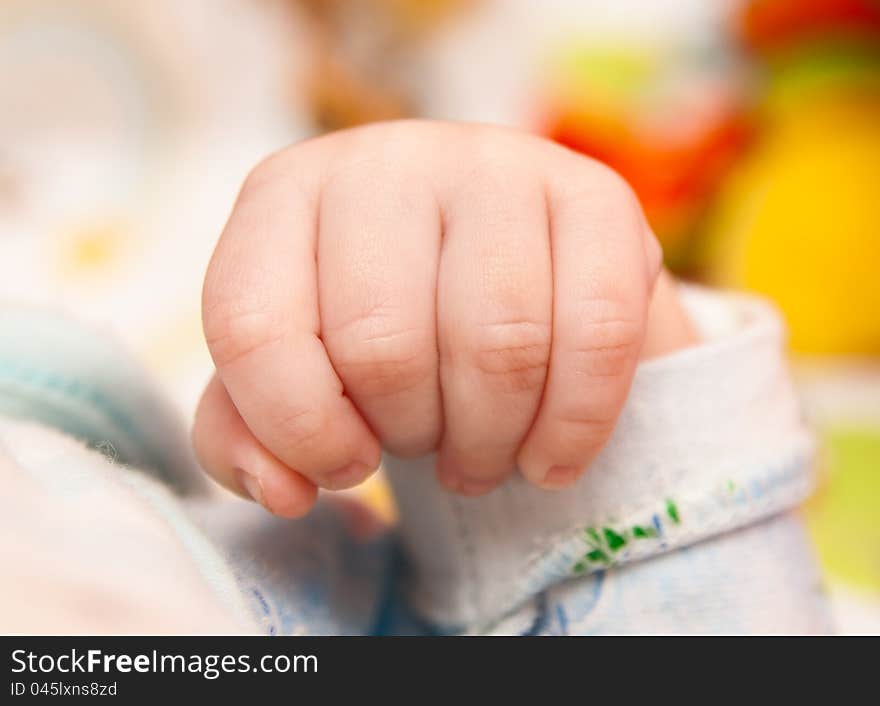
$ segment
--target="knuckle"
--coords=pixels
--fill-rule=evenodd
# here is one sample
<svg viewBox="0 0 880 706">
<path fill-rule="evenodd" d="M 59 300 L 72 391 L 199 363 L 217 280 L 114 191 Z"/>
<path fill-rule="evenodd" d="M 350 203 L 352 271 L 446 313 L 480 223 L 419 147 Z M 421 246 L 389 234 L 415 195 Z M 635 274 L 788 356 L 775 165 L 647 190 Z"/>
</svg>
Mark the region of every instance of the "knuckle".
<svg viewBox="0 0 880 706">
<path fill-rule="evenodd" d="M 599 412 L 591 405 L 581 405 L 573 403 L 560 409 L 555 419 L 558 423 L 557 432 L 558 445 L 562 448 L 597 448 L 604 444 L 610 437 L 616 424 L 616 415 L 610 407 L 605 407 Z"/>
<path fill-rule="evenodd" d="M 629 183 L 620 173 L 601 162 L 594 162 L 592 166 L 595 172 L 595 177 L 598 184 L 609 197 L 613 199 L 618 203 L 623 203 L 632 206 L 638 206 L 638 201 L 634 191 Z"/>
<path fill-rule="evenodd" d="M 371 193 L 378 189 L 395 174 L 394 161 L 388 159 L 385 153 L 377 153 L 362 148 L 352 152 L 348 159 L 337 165 L 327 175 L 323 182 L 322 189 L 322 195 L 325 201 L 329 198 L 338 195 L 349 198 L 359 190 L 368 189 Z"/>
<path fill-rule="evenodd" d="M 273 412 L 272 426 L 279 431 L 285 440 L 286 449 L 282 450 L 282 456 L 289 455 L 309 454 L 319 448 L 327 437 L 326 433 L 329 423 L 326 415 L 320 407 L 295 406 L 282 408 Z"/>
<path fill-rule="evenodd" d="M 574 366 L 576 374 L 591 378 L 616 378 L 624 376 L 634 364 L 641 342 L 640 328 L 635 322 L 622 319 L 617 319 L 590 323 L 585 328 L 585 340 L 571 352 L 575 360 Z"/>
<path fill-rule="evenodd" d="M 243 209 L 249 204 L 260 204 L 262 195 L 279 198 L 289 202 L 294 201 L 304 204 L 312 203 L 321 172 L 312 172 L 294 167 L 302 160 L 307 162 L 315 157 L 315 150 L 306 142 L 292 145 L 266 156 L 249 171 L 242 183 L 236 205 L 236 211 Z"/>
<path fill-rule="evenodd" d="M 272 183 L 286 172 L 287 158 L 286 160 L 287 151 L 283 150 L 271 154 L 263 158 L 249 171 L 244 180 L 241 189 L 242 194 L 248 194 L 259 190 L 263 188 L 268 184 Z"/>
<path fill-rule="evenodd" d="M 345 386 L 356 396 L 375 398 L 392 396 L 413 390 L 436 374 L 436 355 L 432 336 L 425 330 L 418 328 L 409 329 L 390 326 L 385 317 L 378 311 L 374 311 L 349 323 L 325 338 L 335 369 L 342 379 Z"/>
<path fill-rule="evenodd" d="M 587 208 L 592 214 L 593 218 L 613 222 L 622 218 L 631 219 L 641 225 L 642 213 L 641 205 L 631 185 L 616 171 L 598 161 L 586 159 L 581 155 L 571 155 L 577 162 L 567 170 L 562 170 L 569 178 L 557 176 L 551 179 L 551 201 L 554 209 L 563 213 L 568 210 L 582 211 Z"/>
<path fill-rule="evenodd" d="M 474 368 L 481 372 L 498 390 L 513 393 L 532 391 L 542 389 L 545 383 L 549 362 L 551 336 L 550 325 L 525 321 L 480 325 L 469 343 L 468 355 Z"/>
<path fill-rule="evenodd" d="M 432 368 L 421 355 L 390 350 L 388 345 L 371 345 L 361 347 L 360 351 L 351 353 L 336 364 L 337 371 L 343 379 L 347 388 L 351 388 L 354 395 L 374 398 L 389 397 L 410 391 L 416 388 L 432 374 Z M 379 352 L 379 348 L 386 349 Z"/>
<path fill-rule="evenodd" d="M 574 361 L 574 371 L 577 375 L 589 378 L 616 378 L 626 375 L 635 364 L 643 337 L 643 323 L 636 318 L 621 313 L 621 306 L 612 300 L 590 300 L 583 308 L 577 338 L 569 353 Z"/>
<path fill-rule="evenodd" d="M 390 204 L 408 214 L 420 211 L 424 204 L 433 202 L 432 190 L 419 165 L 404 152 L 398 159 L 393 152 L 402 150 L 398 146 L 394 151 L 390 150 L 376 154 L 354 155 L 329 173 L 322 183 L 321 196 L 322 218 L 331 217 L 341 204 L 356 203 L 363 216 L 370 217 L 383 217 Z"/>
<path fill-rule="evenodd" d="M 633 232 L 641 232 L 643 223 L 642 208 L 637 196 L 628 182 L 615 171 L 604 165 L 598 165 L 598 196 L 595 200 L 596 216 L 612 223 L 617 219 L 621 219 L 632 227 Z"/>
<path fill-rule="evenodd" d="M 220 368 L 227 367 L 256 353 L 280 341 L 284 334 L 284 329 L 274 316 L 260 308 L 242 306 L 243 301 L 233 306 L 222 300 L 205 309 L 203 316 L 203 325 L 206 342 L 216 366 Z"/>
<path fill-rule="evenodd" d="M 468 159 L 470 166 L 467 173 L 468 192 L 483 197 L 494 197 L 498 194 L 512 191 L 521 192 L 529 188 L 540 191 L 540 182 L 522 170 L 522 158 L 519 143 L 509 141 L 509 137 L 491 132 L 481 133 L 474 137 L 470 146 L 471 157 Z"/>
</svg>

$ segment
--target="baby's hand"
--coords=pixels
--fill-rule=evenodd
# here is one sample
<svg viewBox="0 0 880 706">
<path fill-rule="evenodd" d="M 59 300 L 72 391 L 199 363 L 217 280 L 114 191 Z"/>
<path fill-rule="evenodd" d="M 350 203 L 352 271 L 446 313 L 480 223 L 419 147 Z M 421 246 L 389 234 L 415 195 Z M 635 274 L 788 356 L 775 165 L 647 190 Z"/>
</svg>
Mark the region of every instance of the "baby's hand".
<svg viewBox="0 0 880 706">
<path fill-rule="evenodd" d="M 248 176 L 209 266 L 202 299 L 206 339 L 217 368 L 200 404 L 193 435 L 201 463 L 221 483 L 288 517 L 304 514 L 314 502 L 317 486 L 336 490 L 359 484 L 379 466 L 381 446 L 402 457 L 438 451 L 437 475 L 444 487 L 469 496 L 488 492 L 517 467 L 530 482 L 548 488 L 568 487 L 589 464 L 611 434 L 640 357 L 686 345 L 691 335 L 667 279 L 660 278 L 661 252 L 626 182 L 602 165 L 544 140 L 503 129 L 443 123 L 403 122 L 368 126 L 299 143 L 265 160 Z"/>
</svg>

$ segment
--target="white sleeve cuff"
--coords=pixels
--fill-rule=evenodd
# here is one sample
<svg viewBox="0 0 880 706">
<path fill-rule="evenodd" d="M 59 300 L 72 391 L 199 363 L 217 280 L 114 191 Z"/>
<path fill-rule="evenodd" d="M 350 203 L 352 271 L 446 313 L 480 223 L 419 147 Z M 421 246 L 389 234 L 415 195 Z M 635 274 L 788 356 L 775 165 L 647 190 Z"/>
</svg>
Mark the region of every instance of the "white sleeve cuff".
<svg viewBox="0 0 880 706">
<path fill-rule="evenodd" d="M 628 400 L 609 444 L 572 489 L 548 492 L 529 485 L 516 474 L 496 491 L 479 498 L 459 498 L 439 489 L 433 475 L 434 456 L 412 461 L 386 457 L 385 465 L 395 493 L 401 517 L 401 536 L 413 568 L 410 598 L 418 611 L 439 624 L 458 626 L 491 620 L 557 581 L 667 551 L 751 523 L 800 503 L 812 488 L 813 441 L 805 427 L 786 366 L 783 328 L 776 312 L 764 302 L 750 297 L 715 293 L 693 287 L 681 287 L 683 302 L 704 343 L 640 365 Z"/>
</svg>

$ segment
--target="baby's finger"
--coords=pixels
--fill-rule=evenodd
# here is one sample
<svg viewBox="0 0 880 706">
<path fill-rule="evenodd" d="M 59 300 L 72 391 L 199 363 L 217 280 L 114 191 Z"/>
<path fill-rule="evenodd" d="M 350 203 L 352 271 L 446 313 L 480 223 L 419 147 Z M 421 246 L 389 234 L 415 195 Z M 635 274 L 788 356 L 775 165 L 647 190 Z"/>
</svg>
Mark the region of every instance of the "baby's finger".
<svg viewBox="0 0 880 706">
<path fill-rule="evenodd" d="M 399 164 L 373 160 L 356 163 L 335 174 L 323 189 L 320 218 L 321 230 L 318 248 L 321 323 L 324 345 L 347 393 L 385 446 L 397 456 L 419 455 L 435 449 L 442 427 L 437 354 L 435 286 L 440 246 L 440 217 L 433 191 L 427 182 Z"/>
<path fill-rule="evenodd" d="M 328 358 L 319 334 L 316 256 L 318 183 L 308 183 L 306 175 L 321 174 L 326 155 L 294 147 L 291 153 L 274 157 L 256 169 L 246 181 L 209 266 L 203 296 L 203 320 L 207 342 L 223 384 L 251 432 L 273 455 L 323 488 L 339 489 L 359 484 L 377 468 L 381 454 L 378 442 L 347 396 Z"/>
<path fill-rule="evenodd" d="M 547 385 L 538 415 L 519 453 L 518 462 L 525 477 L 541 487 L 554 488 L 569 486 L 595 457 L 610 436 L 627 395 L 642 346 L 649 298 L 657 265 L 647 260 L 646 249 L 646 225 L 635 197 L 624 181 L 608 170 L 574 155 L 566 155 L 567 164 L 559 165 L 547 179 L 554 275 L 553 341 Z"/>
<path fill-rule="evenodd" d="M 199 404 L 193 429 L 193 445 L 201 465 L 218 483 L 244 497 L 254 499 L 276 515 L 291 518 L 300 517 L 306 514 L 316 502 L 317 487 L 300 474 L 288 468 L 266 450 L 252 434 L 241 418 L 218 377 L 214 375 L 208 385 Z"/>
<path fill-rule="evenodd" d="M 544 386 L 550 352 L 552 321 L 552 278 L 546 204 L 540 182 L 511 161 L 487 156 L 484 163 L 467 176 L 468 189 L 457 189 L 444 207 L 446 228 L 438 284 L 438 321 L 445 428 L 438 459 L 438 478 L 448 489 L 472 496 L 488 492 L 515 468 L 517 450 L 536 415 Z"/>
</svg>

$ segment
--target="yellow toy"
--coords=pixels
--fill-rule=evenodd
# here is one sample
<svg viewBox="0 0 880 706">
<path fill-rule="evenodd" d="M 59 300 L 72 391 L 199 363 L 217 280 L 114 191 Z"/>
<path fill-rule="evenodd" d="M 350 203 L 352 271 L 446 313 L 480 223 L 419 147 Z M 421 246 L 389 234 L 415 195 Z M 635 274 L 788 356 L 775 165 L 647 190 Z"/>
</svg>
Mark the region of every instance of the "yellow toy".
<svg viewBox="0 0 880 706">
<path fill-rule="evenodd" d="M 823 29 L 833 38 L 824 43 L 816 39 L 816 27 L 805 40 L 798 33 L 805 33 L 803 23 L 791 21 L 792 41 L 775 46 L 765 58 L 770 70 L 770 90 L 764 106 L 761 136 L 750 155 L 738 165 L 720 196 L 707 229 L 705 260 L 709 279 L 716 284 L 747 289 L 771 297 L 782 309 L 790 325 L 792 349 L 802 353 L 880 355 L 880 33 L 839 34 L 832 25 Z M 798 7 L 818 5 L 812 1 Z"/>
</svg>

